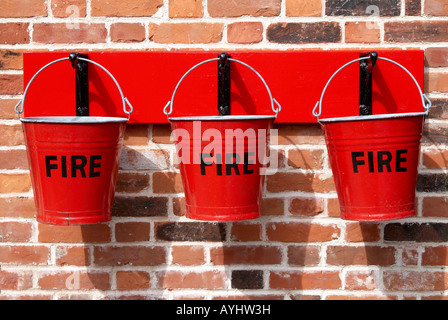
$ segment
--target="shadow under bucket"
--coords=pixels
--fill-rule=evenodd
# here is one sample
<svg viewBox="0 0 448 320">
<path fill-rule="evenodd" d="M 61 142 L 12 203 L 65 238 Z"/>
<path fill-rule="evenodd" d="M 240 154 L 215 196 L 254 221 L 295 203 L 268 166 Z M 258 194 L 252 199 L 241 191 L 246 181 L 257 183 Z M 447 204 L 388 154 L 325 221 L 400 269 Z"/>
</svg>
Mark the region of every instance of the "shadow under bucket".
<svg viewBox="0 0 448 320">
<path fill-rule="evenodd" d="M 186 218 L 209 221 L 233 221 L 259 218 L 265 171 L 269 155 L 270 131 L 277 114 L 281 109 L 279 104 L 273 99 L 270 91 L 263 78 L 253 68 L 242 62 L 229 58 L 228 60 L 242 64 L 254 71 L 264 83 L 269 94 L 271 102 L 271 107 L 275 115 L 233 115 L 184 117 L 169 117 L 175 140 L 186 203 Z M 173 100 L 178 87 L 187 74 L 204 63 L 218 60 L 218 58 L 204 61 L 191 68 L 179 81 L 174 91 L 172 98 L 164 108 L 164 112 L 168 117 L 173 111 Z M 278 105 L 278 109 L 274 109 L 274 103 Z"/>
<path fill-rule="evenodd" d="M 59 225 L 73 225 L 98 223 L 110 220 L 124 132 L 128 118 L 114 117 L 58 117 L 37 117 L 19 118 L 22 124 L 26 144 L 37 214 L 37 221 L 44 223 Z M 31 79 L 25 91 L 23 100 L 16 106 L 16 112 L 20 115 L 23 111 L 26 93 L 32 81 L 43 69 L 56 62 L 69 59 L 65 58 L 52 62 L 44 67 Z M 133 108 L 122 94 L 124 112 L 130 115 Z M 125 109 L 126 103 L 131 107 L 131 112 Z M 87 59 L 82 60 L 94 63 L 104 69 L 98 64 Z M 17 109 L 22 103 L 22 110 Z M 116 82 L 121 94 L 121 90 Z"/>
<path fill-rule="evenodd" d="M 331 167 L 333 174 L 340 205 L 342 219 L 361 221 L 374 221 L 398 219 L 415 216 L 415 196 L 420 148 L 423 124 L 431 104 L 422 92 L 415 79 L 404 67 L 389 59 L 377 57 L 379 59 L 389 61 L 399 66 L 409 74 L 416 84 L 421 95 L 424 112 L 358 116 L 335 118 L 319 119 L 321 112 L 316 113 L 316 108 L 321 105 L 325 90 L 334 76 L 347 65 L 366 58 L 362 58 L 351 61 L 342 67 L 331 77 L 322 93 L 321 99 L 312 112 L 318 119 L 324 134 Z M 425 106 L 425 99 L 429 104 Z"/>
</svg>

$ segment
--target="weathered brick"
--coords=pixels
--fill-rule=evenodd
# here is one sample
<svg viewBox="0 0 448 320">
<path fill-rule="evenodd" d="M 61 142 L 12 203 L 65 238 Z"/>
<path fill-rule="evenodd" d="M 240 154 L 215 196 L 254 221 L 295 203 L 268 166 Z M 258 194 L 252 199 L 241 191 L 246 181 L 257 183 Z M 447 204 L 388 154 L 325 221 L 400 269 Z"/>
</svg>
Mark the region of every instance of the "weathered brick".
<svg viewBox="0 0 448 320">
<path fill-rule="evenodd" d="M 137 17 L 148 17 L 154 15 L 163 4 L 163 0 L 147 0 L 143 1 L 123 0 L 91 0 L 91 15 L 94 16 L 122 17 L 128 16 Z"/>
<path fill-rule="evenodd" d="M 183 192 L 183 187 L 181 178 L 180 174 L 173 172 L 154 172 L 153 177 L 153 189 L 154 193 L 165 194 L 175 193 L 179 193 Z"/>
<path fill-rule="evenodd" d="M 0 150 L 0 169 L 29 169 L 28 165 L 27 156 L 26 150 L 21 149 L 19 150 Z"/>
<path fill-rule="evenodd" d="M 421 0 L 406 0 L 405 3 L 405 15 L 408 16 L 420 16 L 421 14 Z"/>
<path fill-rule="evenodd" d="M 0 69 L 9 70 L 9 69 L 14 70 L 19 70 L 23 69 L 23 53 L 21 50 L 17 50 L 1 49 L 0 52 Z"/>
<path fill-rule="evenodd" d="M 444 47 L 430 47 L 425 50 L 425 58 L 426 66 L 431 67 L 447 67 L 448 65 L 448 48 Z"/>
<path fill-rule="evenodd" d="M 35 209 L 34 200 L 32 199 L 16 197 L 10 198 L 0 198 L 0 217 L 22 217 L 31 218 L 35 216 Z"/>
<path fill-rule="evenodd" d="M 329 246 L 327 249 L 327 264 L 332 265 L 369 265 L 390 266 L 395 264 L 395 247 L 366 246 L 355 247 L 339 246 Z"/>
<path fill-rule="evenodd" d="M 210 258 L 213 265 L 230 265 L 245 264 L 250 265 L 254 264 L 259 265 L 267 265 L 280 264 L 282 259 L 282 252 L 280 247 L 268 246 L 226 246 L 210 249 Z"/>
<path fill-rule="evenodd" d="M 323 155 L 324 151 L 316 149 L 291 149 L 288 153 L 288 165 L 295 168 L 308 169 L 312 169 L 317 170 L 323 168 L 323 161 L 324 163 Z"/>
<path fill-rule="evenodd" d="M 324 225 L 312 223 L 286 222 L 273 222 L 266 225 L 266 232 L 267 236 L 270 241 L 291 242 L 324 242 L 336 239 L 340 236 L 340 230 L 338 226 L 333 224 Z"/>
<path fill-rule="evenodd" d="M 300 198 L 295 198 L 291 200 L 289 207 L 289 212 L 294 215 L 299 216 L 315 216 L 323 213 L 324 209 L 324 203 L 323 199 L 313 198 L 314 199 Z"/>
<path fill-rule="evenodd" d="M 444 242 L 448 241 L 448 224 L 442 223 L 390 223 L 385 226 L 384 231 L 384 239 L 387 241 L 402 241 L 425 242 Z"/>
<path fill-rule="evenodd" d="M 30 39 L 28 30 L 29 24 L 27 23 L 0 23 L 0 44 L 24 44 L 29 43 Z"/>
<path fill-rule="evenodd" d="M 38 275 L 38 286 L 42 289 L 68 290 L 79 289 L 91 290 L 93 289 L 106 290 L 110 289 L 110 277 L 108 273 L 102 272 L 61 271 L 55 272 L 40 272 Z"/>
<path fill-rule="evenodd" d="M 374 290 L 379 288 L 379 277 L 376 271 L 361 271 L 355 270 L 353 271 L 349 271 L 346 273 L 344 289 L 347 290 Z"/>
<path fill-rule="evenodd" d="M 429 72 L 425 78 L 425 92 L 440 92 L 444 93 L 448 92 L 448 73 L 440 72 Z"/>
<path fill-rule="evenodd" d="M 157 43 L 183 43 L 187 44 L 204 43 L 216 43 L 222 41 L 223 29 L 223 23 L 210 23 L 196 22 L 194 23 L 162 23 L 157 26 L 153 26 L 149 35 L 149 39 Z"/>
<path fill-rule="evenodd" d="M 345 22 L 345 43 L 380 43 L 380 25 L 376 22 L 361 22 L 355 21 L 357 22 Z"/>
<path fill-rule="evenodd" d="M 151 149 L 145 148 L 132 148 L 124 146 L 121 153 L 120 162 L 120 169 L 129 170 L 151 170 L 158 169 L 160 170 L 168 168 L 170 163 L 169 156 L 168 152 L 164 150 Z"/>
<path fill-rule="evenodd" d="M 145 241 L 149 241 L 150 235 L 150 223 L 142 222 L 124 222 L 122 223 L 116 223 L 115 228 L 115 237 L 117 242 L 126 242 Z"/>
<path fill-rule="evenodd" d="M 96 246 L 94 249 L 94 264 L 102 266 L 123 266 L 127 265 L 138 266 L 154 266 L 166 263 L 166 252 L 164 247 L 152 246 Z"/>
<path fill-rule="evenodd" d="M 231 276 L 231 287 L 237 289 L 263 289 L 263 270 L 233 270 Z"/>
<path fill-rule="evenodd" d="M 79 226 L 80 225 L 67 226 L 63 226 L 43 224 L 38 224 L 38 238 L 39 242 L 52 243 L 58 242 L 69 243 L 77 243 L 81 242 L 88 243 L 108 243 L 111 239 L 111 232 L 110 227 L 106 224 L 95 224 Z"/>
<path fill-rule="evenodd" d="M 157 279 L 157 284 L 158 288 L 171 289 L 221 289 L 225 288 L 225 281 L 227 277 L 225 271 L 216 270 L 196 272 L 170 270 L 165 272 L 161 271 L 156 273 Z"/>
<path fill-rule="evenodd" d="M 75 246 L 57 246 L 55 250 L 56 252 L 56 264 L 59 266 L 67 266 L 65 265 L 74 266 L 90 266 L 90 251 L 89 247 L 81 245 Z"/>
<path fill-rule="evenodd" d="M 168 241 L 224 241 L 226 237 L 226 228 L 225 224 L 219 223 L 197 222 L 157 222 L 155 225 L 155 234 L 157 240 Z"/>
<path fill-rule="evenodd" d="M 32 271 L 6 271 L 0 270 L 0 290 L 24 290 L 32 288 Z"/>
<path fill-rule="evenodd" d="M 423 151 L 423 165 L 427 168 L 433 169 L 442 168 L 446 168 L 448 167 L 448 163 L 447 159 L 448 155 L 448 151 L 446 150 L 432 149 L 427 149 Z"/>
<path fill-rule="evenodd" d="M 33 41 L 39 43 L 50 43 L 48 44 L 57 43 L 102 43 L 106 42 L 107 32 L 105 25 L 101 23 L 79 23 L 75 26 L 64 23 L 35 23 L 33 30 Z"/>
<path fill-rule="evenodd" d="M 85 17 L 86 15 L 86 0 L 51 0 L 51 9 L 53 16 L 61 18 L 65 18 L 70 17 L 70 18 Z"/>
<path fill-rule="evenodd" d="M 46 0 L 2 0 L 0 8 L 0 18 L 11 18 L 28 17 L 47 16 Z"/>
<path fill-rule="evenodd" d="M 277 16 L 280 14 L 281 6 L 281 0 L 247 0 L 237 1 L 217 0 L 207 0 L 207 5 L 210 16 L 215 17 L 239 17 L 244 15 L 257 16 L 255 17 L 264 16 Z"/>
<path fill-rule="evenodd" d="M 275 271 L 270 272 L 269 287 L 273 289 L 289 289 L 293 290 L 320 289 L 339 289 L 342 285 L 339 273 L 338 271 Z"/>
<path fill-rule="evenodd" d="M 116 192 L 137 193 L 145 190 L 149 188 L 150 184 L 150 178 L 149 174 L 137 173 L 119 172 L 118 177 L 116 183 Z"/>
<path fill-rule="evenodd" d="M 443 173 L 439 174 L 424 174 L 418 175 L 417 180 L 417 191 L 424 192 L 443 192 L 448 191 L 448 175 Z"/>
<path fill-rule="evenodd" d="M 372 15 L 387 16 L 399 16 L 401 11 L 401 0 L 354 0 L 350 1 L 340 0 L 326 0 L 326 15 L 333 16 L 368 16 Z"/>
<path fill-rule="evenodd" d="M 319 264 L 320 260 L 319 254 L 320 250 L 319 246 L 313 245 L 294 245 L 292 246 L 288 246 L 287 252 L 288 262 L 289 265 L 298 266 L 316 266 Z"/>
<path fill-rule="evenodd" d="M 26 242 L 30 241 L 33 233 L 33 225 L 28 222 L 14 222 L 0 222 L 0 242 Z"/>
<path fill-rule="evenodd" d="M 227 25 L 227 41 L 230 43 L 237 43 L 244 44 L 257 43 L 263 41 L 263 24 L 260 22 L 237 22 Z"/>
<path fill-rule="evenodd" d="M 205 263 L 205 252 L 203 246 L 199 245 L 184 245 L 186 246 L 179 245 L 171 246 L 172 264 L 185 265 L 201 265 Z"/>
<path fill-rule="evenodd" d="M 341 29 L 339 23 L 335 22 L 311 22 L 309 23 L 275 23 L 270 25 L 267 30 L 267 39 L 272 42 L 287 44 L 312 43 L 332 43 L 341 41 Z"/>
<path fill-rule="evenodd" d="M 20 245 L 14 246 L 9 245 L 5 246 L 0 246 L 0 263 L 5 264 L 37 265 L 47 265 L 50 259 L 50 248 L 46 246 L 41 245 L 25 246 Z"/>
<path fill-rule="evenodd" d="M 409 271 L 405 272 L 399 271 L 385 271 L 383 277 L 383 281 L 385 289 L 391 291 L 442 291 L 447 289 L 446 281 L 447 275 L 443 272 L 419 271 Z"/>
<path fill-rule="evenodd" d="M 164 216 L 168 216 L 168 199 L 164 197 L 148 197 L 144 196 L 136 197 L 131 197 L 115 196 L 114 203 L 112 210 L 112 216 L 129 217 L 141 217 Z"/>
<path fill-rule="evenodd" d="M 425 247 L 424 251 L 422 254 L 422 265 L 425 266 L 444 266 L 448 265 L 448 248 L 445 246 L 440 246 L 436 247 Z"/>
<path fill-rule="evenodd" d="M 351 242 L 375 242 L 380 240 L 380 228 L 378 224 L 369 222 L 363 223 L 365 222 L 354 222 L 346 224 L 346 228 L 345 237 L 346 241 Z"/>
<path fill-rule="evenodd" d="M 322 2 L 319 0 L 311 0 L 307 1 L 295 0 L 286 0 L 285 4 L 286 6 L 286 16 L 313 16 L 313 17 L 322 15 Z"/>
<path fill-rule="evenodd" d="M 448 41 L 448 21 L 398 21 L 396 22 L 385 22 L 384 26 L 385 30 L 385 42 L 435 42 Z"/>
<path fill-rule="evenodd" d="M 146 36 L 145 31 L 145 26 L 140 23 L 115 23 L 111 25 L 110 31 L 111 41 L 116 42 L 140 42 L 144 41 Z"/>
<path fill-rule="evenodd" d="M 448 198 L 443 196 L 439 197 L 424 197 L 423 200 L 423 205 L 422 209 L 424 218 L 425 217 L 448 217 Z"/>
<path fill-rule="evenodd" d="M 441 144 L 443 145 L 448 144 L 448 124 L 441 122 L 439 123 L 427 123 L 423 128 L 422 144 L 425 145 L 425 144 L 434 145 Z"/>
<path fill-rule="evenodd" d="M 150 273 L 143 271 L 117 271 L 116 275 L 117 283 L 117 290 L 144 290 L 149 289 L 150 285 Z"/>
<path fill-rule="evenodd" d="M 169 0 L 169 18 L 195 18 L 202 17 L 204 14 L 203 5 L 201 0 Z"/>
<path fill-rule="evenodd" d="M 0 94 L 11 95 L 18 95 L 23 93 L 23 75 L 17 74 L 4 74 L 0 75 Z"/>
<path fill-rule="evenodd" d="M 332 176 L 326 177 L 316 174 L 308 173 L 286 172 L 281 172 L 273 175 L 268 176 L 266 180 L 267 186 L 267 190 L 274 193 L 278 192 L 291 191 L 299 191 L 317 193 L 334 191 L 335 189 L 333 178 Z"/>
<path fill-rule="evenodd" d="M 448 16 L 448 3 L 444 0 L 425 0 L 424 7 L 424 13 L 428 15 L 441 16 Z"/>
<path fill-rule="evenodd" d="M 31 179 L 29 174 L 0 174 L 0 193 L 13 193 L 15 192 L 20 193 L 29 192 L 31 189 Z"/>
<path fill-rule="evenodd" d="M 431 99 L 432 105 L 431 109 L 429 111 L 429 115 L 428 117 L 432 119 L 439 119 L 444 120 L 448 119 L 448 99 Z M 448 55 L 447 58 L 448 60 Z"/>
</svg>

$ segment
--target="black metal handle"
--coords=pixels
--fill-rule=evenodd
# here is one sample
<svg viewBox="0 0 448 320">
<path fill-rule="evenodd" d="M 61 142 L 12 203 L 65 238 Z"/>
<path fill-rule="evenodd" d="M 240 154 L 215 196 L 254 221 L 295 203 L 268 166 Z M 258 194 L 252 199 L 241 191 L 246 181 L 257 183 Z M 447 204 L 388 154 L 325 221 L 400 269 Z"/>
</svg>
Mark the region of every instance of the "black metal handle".
<svg viewBox="0 0 448 320">
<path fill-rule="evenodd" d="M 369 59 L 363 60 L 360 61 L 359 86 L 359 115 L 372 115 L 372 70 L 376 63 L 378 56 L 377 52 L 373 51 L 368 53 Z M 368 55 L 360 55 L 363 57 Z"/>
<path fill-rule="evenodd" d="M 88 55 L 78 53 L 74 52 L 69 54 L 69 59 L 72 65 L 75 70 L 76 92 L 76 116 L 89 116 L 89 94 L 88 71 L 88 62 L 86 61 L 78 60 L 78 58 L 83 58 L 88 59 Z"/>
<path fill-rule="evenodd" d="M 231 56 L 224 52 L 219 54 L 218 67 L 218 110 L 220 116 L 229 115 L 231 114 L 231 110 L 230 106 L 231 102 L 231 96 L 230 87 L 231 83 L 230 72 L 230 61 L 227 59 Z"/>
</svg>

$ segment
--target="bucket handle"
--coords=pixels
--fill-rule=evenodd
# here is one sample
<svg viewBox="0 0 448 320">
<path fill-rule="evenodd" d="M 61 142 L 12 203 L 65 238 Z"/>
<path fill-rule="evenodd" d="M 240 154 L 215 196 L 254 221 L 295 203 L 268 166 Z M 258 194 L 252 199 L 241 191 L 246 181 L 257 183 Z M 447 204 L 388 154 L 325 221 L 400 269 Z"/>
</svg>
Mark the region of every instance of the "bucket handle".
<svg viewBox="0 0 448 320">
<path fill-rule="evenodd" d="M 326 90 L 333 78 L 343 69 L 349 65 L 355 62 L 363 60 L 370 59 L 370 57 L 362 57 L 351 61 L 347 63 L 338 69 L 330 78 L 326 84 L 322 92 L 320 99 L 316 104 L 312 112 L 315 117 L 319 120 L 319 116 L 321 115 L 322 109 L 322 101 Z M 422 104 L 426 114 L 427 114 L 432 105 L 431 101 L 428 98 L 422 91 L 417 81 L 411 73 L 403 66 L 395 61 L 391 60 L 387 58 L 378 57 L 377 59 L 384 60 L 392 63 L 398 66 L 408 74 L 412 79 L 416 85 L 419 92 L 422 100 Z M 315 111 L 318 109 L 318 112 Z M 428 103 L 427 105 L 425 101 Z"/>
<path fill-rule="evenodd" d="M 94 61 L 85 58 L 79 57 L 76 59 L 83 61 L 91 63 L 99 67 L 107 73 L 111 78 L 114 82 L 118 89 L 122 99 L 123 106 L 123 110 L 128 116 L 128 121 L 133 110 L 133 107 L 127 98 L 124 96 L 121 88 L 114 76 L 104 67 L 98 63 Z M 58 62 L 59 62 L 71 59 L 67 57 L 65 58 L 58 59 L 49 63 L 40 69 L 31 79 L 28 83 L 23 95 L 23 99 L 18 102 L 14 109 L 18 115 L 20 120 L 20 116 L 24 111 L 24 107 L 26 95 L 29 89 L 31 84 L 37 76 L 39 74 L 45 69 L 50 66 Z M 126 103 L 130 109 L 129 112 L 126 107 Z M 19 109 L 20 105 L 22 107 Z"/>
<path fill-rule="evenodd" d="M 167 102 L 167 103 L 163 109 L 164 114 L 168 116 L 173 112 L 173 103 L 175 95 L 181 83 L 188 74 L 195 69 L 203 64 L 210 62 L 219 60 L 221 58 L 213 58 L 201 62 L 197 64 L 188 70 L 181 78 L 177 84 L 172 95 L 171 100 Z M 266 82 L 260 74 L 254 68 L 247 64 L 241 61 L 231 58 L 229 58 L 226 60 L 236 62 L 245 66 L 254 72 L 258 76 L 265 86 L 270 98 L 272 111 L 275 113 L 275 119 L 281 110 L 281 105 L 274 99 L 270 90 Z M 279 108 L 275 109 L 274 104 Z M 167 110 L 170 106 L 169 111 Z"/>
</svg>

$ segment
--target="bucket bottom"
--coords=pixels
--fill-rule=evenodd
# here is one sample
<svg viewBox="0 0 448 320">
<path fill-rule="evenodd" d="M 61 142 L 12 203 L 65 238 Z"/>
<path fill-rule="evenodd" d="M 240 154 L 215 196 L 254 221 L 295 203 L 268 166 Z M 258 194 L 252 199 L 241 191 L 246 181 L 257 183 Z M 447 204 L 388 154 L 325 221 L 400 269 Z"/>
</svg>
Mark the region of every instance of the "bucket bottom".
<svg viewBox="0 0 448 320">
<path fill-rule="evenodd" d="M 254 219 L 260 217 L 259 206 L 255 205 L 254 206 L 225 208 L 209 207 L 202 207 L 194 206 L 186 204 L 186 211 L 187 209 L 186 217 L 192 219 L 196 220 L 213 221 L 234 221 Z"/>
<path fill-rule="evenodd" d="M 351 207 L 345 207 L 341 204 L 341 218 L 345 220 L 360 221 L 382 221 L 400 219 L 411 217 L 415 216 L 415 210 L 413 202 L 411 205 L 407 205 L 399 207 L 392 208 L 391 212 L 381 212 L 381 208 Z"/>
<path fill-rule="evenodd" d="M 39 210 L 36 219 L 38 222 L 43 223 L 57 225 L 75 225 L 94 224 L 98 223 L 107 222 L 111 220 L 111 212 L 106 213 L 102 210 L 89 211 L 77 212 L 70 212 L 72 213 L 62 212 L 64 213 L 47 210 Z"/>
</svg>

